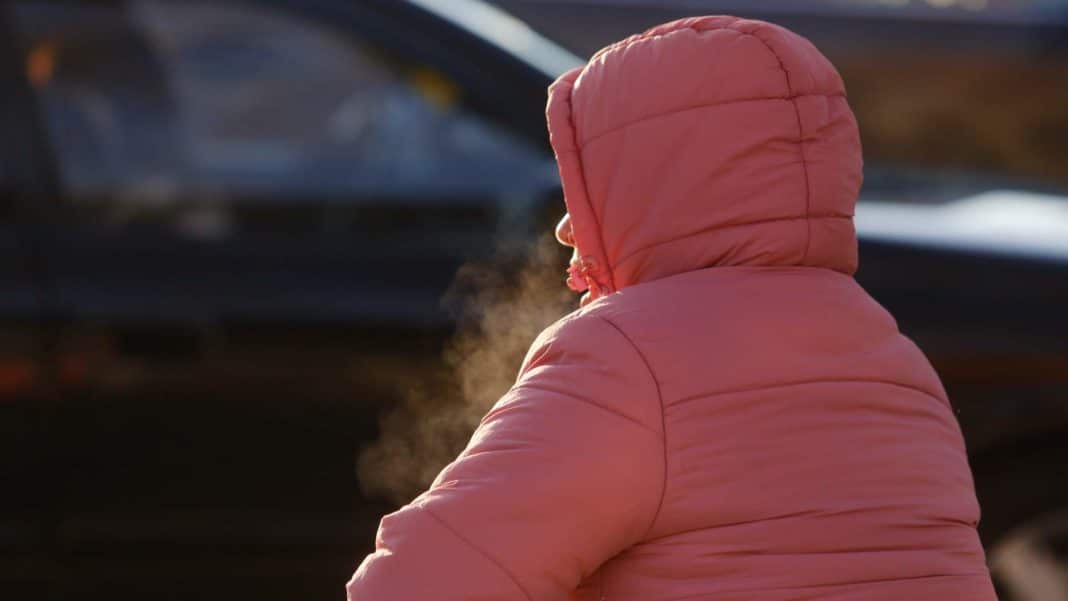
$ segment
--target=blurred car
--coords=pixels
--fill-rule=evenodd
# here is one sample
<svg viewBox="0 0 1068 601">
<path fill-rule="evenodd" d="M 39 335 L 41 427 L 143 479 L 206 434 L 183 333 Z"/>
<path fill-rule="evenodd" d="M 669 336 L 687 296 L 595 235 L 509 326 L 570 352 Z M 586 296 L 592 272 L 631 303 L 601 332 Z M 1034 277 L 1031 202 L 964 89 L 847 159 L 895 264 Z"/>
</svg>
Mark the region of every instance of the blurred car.
<svg viewBox="0 0 1068 601">
<path fill-rule="evenodd" d="M 334 596 L 368 545 L 385 504 L 362 497 L 354 476 L 355 449 L 376 437 L 378 412 L 389 403 L 396 376 L 435 362 L 455 320 L 440 300 L 459 266 L 529 241 L 564 209 L 542 118 L 546 85 L 579 60 L 508 15 L 474 0 L 350 1 L 15 0 L 1 14 L 0 269 L 0 491 L 0 582 L 18 598 L 152 595 L 157 598 Z M 966 437 L 984 510 L 982 534 L 991 547 L 1068 512 L 1068 408 L 1068 254 L 1064 197 L 1007 189 L 871 168 L 857 220 L 861 241 L 860 281 L 927 352 L 947 385 Z M 1037 537 L 1026 548 L 1039 554 L 1052 539 Z"/>
</svg>

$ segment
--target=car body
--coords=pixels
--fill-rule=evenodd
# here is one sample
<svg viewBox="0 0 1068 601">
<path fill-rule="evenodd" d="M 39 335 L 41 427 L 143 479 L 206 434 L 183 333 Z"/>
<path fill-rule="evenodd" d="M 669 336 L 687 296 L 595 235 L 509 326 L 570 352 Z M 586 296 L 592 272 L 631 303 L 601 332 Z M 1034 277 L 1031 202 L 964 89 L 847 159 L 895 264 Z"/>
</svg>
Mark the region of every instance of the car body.
<svg viewBox="0 0 1068 601">
<path fill-rule="evenodd" d="M 16 558 L 0 574 L 11 590 L 91 597 L 175 596 L 256 596 L 262 598 L 335 594 L 373 537 L 373 526 L 388 504 L 363 497 L 355 478 L 355 453 L 377 435 L 379 413 L 394 401 L 396 380 L 437 362 L 455 319 L 441 300 L 459 266 L 523 245 L 564 210 L 543 123 L 544 90 L 558 72 L 581 62 L 507 15 L 473 0 L 235 2 L 21 0 L 4 4 L 2 52 L 4 164 L 0 177 L 0 408 L 5 479 L 0 554 Z M 997 233 L 939 237 L 936 219 L 960 222 L 960 211 L 934 215 L 869 185 L 858 213 L 862 266 L 857 278 L 927 352 L 946 383 L 968 442 L 992 541 L 1035 511 L 1064 506 L 1068 488 L 1049 480 L 1066 457 L 1068 349 L 1063 308 L 1068 302 L 1068 251 L 1029 247 L 1025 223 L 1021 245 L 1000 245 Z M 1031 457 L 1036 479 L 1009 495 L 1000 488 L 1016 457 Z"/>
</svg>

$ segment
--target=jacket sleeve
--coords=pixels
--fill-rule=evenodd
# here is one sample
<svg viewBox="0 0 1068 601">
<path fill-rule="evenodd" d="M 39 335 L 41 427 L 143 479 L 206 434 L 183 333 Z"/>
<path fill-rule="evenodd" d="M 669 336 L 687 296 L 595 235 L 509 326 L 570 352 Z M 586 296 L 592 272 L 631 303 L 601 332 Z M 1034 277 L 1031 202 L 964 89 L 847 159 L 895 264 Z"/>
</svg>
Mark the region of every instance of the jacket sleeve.
<svg viewBox="0 0 1068 601">
<path fill-rule="evenodd" d="M 347 587 L 350 601 L 408 601 L 427 598 L 439 601 L 565 601 L 574 589 L 606 560 L 639 541 L 651 527 L 663 495 L 664 463 L 661 406 L 658 387 L 642 356 L 620 330 L 601 317 L 582 315 L 565 318 L 541 334 L 528 353 L 515 385 L 491 408 L 462 454 L 439 474 L 429 490 L 381 521 L 374 551 L 359 567 Z"/>
</svg>

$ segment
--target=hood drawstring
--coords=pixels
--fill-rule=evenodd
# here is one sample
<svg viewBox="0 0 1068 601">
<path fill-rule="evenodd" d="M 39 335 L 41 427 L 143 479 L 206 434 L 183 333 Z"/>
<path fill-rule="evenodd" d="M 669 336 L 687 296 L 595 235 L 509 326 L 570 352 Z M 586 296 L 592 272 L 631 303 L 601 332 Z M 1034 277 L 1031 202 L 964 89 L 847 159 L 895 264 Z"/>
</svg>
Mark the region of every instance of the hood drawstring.
<svg viewBox="0 0 1068 601">
<path fill-rule="evenodd" d="M 598 264 L 592 257 L 586 256 L 577 261 L 572 263 L 567 270 L 568 277 L 567 282 L 568 287 L 573 291 L 578 292 L 590 291 L 591 296 L 598 297 L 601 295 L 602 289 L 596 280 L 595 275 L 598 270 Z"/>
</svg>

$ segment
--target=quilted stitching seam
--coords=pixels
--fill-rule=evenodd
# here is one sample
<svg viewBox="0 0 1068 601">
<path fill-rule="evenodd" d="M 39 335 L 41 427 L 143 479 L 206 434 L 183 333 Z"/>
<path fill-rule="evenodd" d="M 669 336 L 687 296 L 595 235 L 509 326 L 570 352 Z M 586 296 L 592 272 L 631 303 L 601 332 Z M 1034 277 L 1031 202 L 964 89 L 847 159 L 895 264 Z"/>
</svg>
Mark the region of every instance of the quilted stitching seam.
<svg viewBox="0 0 1068 601">
<path fill-rule="evenodd" d="M 811 239 L 811 221 L 809 217 L 810 207 L 811 187 L 808 164 L 805 153 L 803 122 L 799 105 L 791 83 L 790 73 L 782 59 L 764 38 L 754 33 L 738 32 L 744 35 L 749 36 L 759 41 L 779 63 L 785 77 L 788 95 L 793 98 L 792 103 L 794 107 L 798 126 L 798 146 L 805 186 L 805 205 L 804 210 L 806 226 L 806 235 L 804 249 L 800 263 L 805 264 L 808 256 Z M 728 28 L 737 31 L 733 26 Z"/>
<path fill-rule="evenodd" d="M 626 334 L 622 328 L 612 321 L 600 315 L 594 315 L 619 333 L 635 352 L 646 368 L 654 384 L 657 394 L 660 411 L 663 466 L 661 490 L 658 502 L 649 524 L 641 539 L 646 539 L 657 522 L 662 509 L 666 495 L 668 468 L 668 452 L 665 411 L 665 407 L 659 381 L 656 377 L 650 362 L 631 338 Z"/>
<path fill-rule="evenodd" d="M 813 219 L 828 219 L 853 220 L 853 215 L 835 214 L 816 214 L 762 219 L 737 223 L 719 224 L 680 236 L 675 236 L 670 239 L 656 242 L 649 244 L 630 252 L 613 265 L 613 269 L 619 269 L 621 265 L 636 257 L 641 253 L 656 247 L 674 243 L 691 238 L 717 231 L 736 228 L 755 226 L 770 223 L 804 220 L 809 221 Z"/>
<path fill-rule="evenodd" d="M 588 145 L 601 138 L 637 124 L 666 117 L 685 112 L 731 105 L 736 104 L 773 101 L 787 101 L 796 103 L 797 99 L 806 97 L 845 98 L 845 94 L 841 93 L 824 94 L 818 93 L 806 94 L 744 98 L 697 104 L 640 117 L 631 121 L 615 126 L 591 136 L 582 142 L 580 148 L 585 149 Z"/>
</svg>

